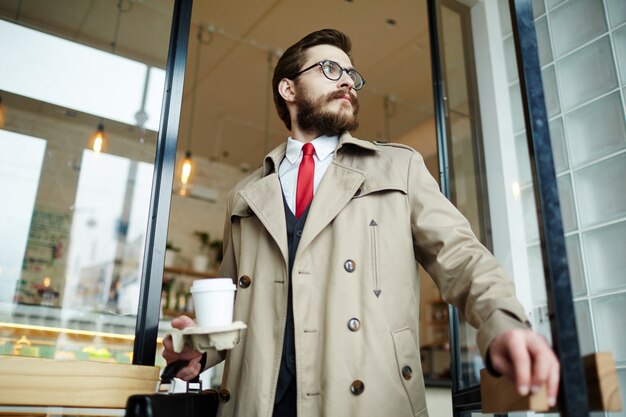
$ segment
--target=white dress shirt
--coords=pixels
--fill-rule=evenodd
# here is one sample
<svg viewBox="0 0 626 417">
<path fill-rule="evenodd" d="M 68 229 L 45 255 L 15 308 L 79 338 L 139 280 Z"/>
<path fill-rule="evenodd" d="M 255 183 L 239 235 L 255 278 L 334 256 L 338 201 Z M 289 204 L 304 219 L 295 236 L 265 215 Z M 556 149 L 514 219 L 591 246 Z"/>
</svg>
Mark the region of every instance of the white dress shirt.
<svg viewBox="0 0 626 417">
<path fill-rule="evenodd" d="M 289 137 L 287 143 L 286 154 L 279 167 L 278 173 L 283 193 L 289 208 L 295 215 L 297 178 L 299 168 L 302 158 L 302 149 L 304 143 Z M 311 142 L 315 148 L 315 152 L 313 156 L 315 163 L 314 190 L 314 196 L 321 180 L 333 159 L 334 152 L 338 144 L 339 139 L 338 136 L 320 136 Z"/>
</svg>

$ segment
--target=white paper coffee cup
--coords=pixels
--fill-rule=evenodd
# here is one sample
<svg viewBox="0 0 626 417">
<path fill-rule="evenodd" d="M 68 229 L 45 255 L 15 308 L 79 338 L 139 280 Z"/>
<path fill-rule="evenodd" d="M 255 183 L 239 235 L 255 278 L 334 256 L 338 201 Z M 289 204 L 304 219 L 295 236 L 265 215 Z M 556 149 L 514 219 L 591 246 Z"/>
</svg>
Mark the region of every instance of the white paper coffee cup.
<svg viewBox="0 0 626 417">
<path fill-rule="evenodd" d="M 211 278 L 195 280 L 192 285 L 190 291 L 192 295 L 195 309 L 196 321 L 199 327 L 212 327 L 227 326 L 233 323 L 233 314 L 234 298 L 236 287 L 231 278 Z"/>
</svg>

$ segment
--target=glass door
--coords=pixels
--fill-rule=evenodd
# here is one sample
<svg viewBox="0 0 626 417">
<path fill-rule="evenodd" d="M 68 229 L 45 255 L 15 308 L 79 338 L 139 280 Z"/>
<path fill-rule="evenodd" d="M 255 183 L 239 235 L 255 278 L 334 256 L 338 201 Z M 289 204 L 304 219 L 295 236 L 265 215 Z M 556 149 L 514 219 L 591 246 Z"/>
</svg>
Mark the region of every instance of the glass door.
<svg viewBox="0 0 626 417">
<path fill-rule="evenodd" d="M 140 300 L 145 253 L 152 256 L 150 221 L 153 183 L 159 183 L 163 162 L 159 134 L 161 120 L 174 102 L 166 91 L 170 30 L 176 7 L 170 4 L 110 0 L 96 3 L 55 2 L 54 6 L 30 2 L 0 2 L 0 38 L 13 40 L 0 44 L 0 97 L 2 105 L 0 132 L 0 186 L 3 192 L 0 216 L 4 219 L 0 227 L 0 354 L 7 355 L 131 364 L 132 360 L 137 314 L 145 307 Z M 144 363 L 164 363 L 160 355 L 153 354 Z"/>
<path fill-rule="evenodd" d="M 469 221 L 475 234 L 487 248 L 492 249 L 488 200 L 488 190 L 486 182 L 482 137 L 473 51 L 470 8 L 462 3 L 451 0 L 436 1 L 436 17 L 440 71 L 440 113 L 443 122 L 438 128 L 441 184 L 448 185 L 444 192 Z M 477 403 L 480 410 L 479 377 L 480 369 L 484 367 L 476 343 L 476 330 L 467 324 L 454 307 L 450 307 L 451 368 L 452 372 L 453 402 L 458 413 L 460 403 Z"/>
</svg>

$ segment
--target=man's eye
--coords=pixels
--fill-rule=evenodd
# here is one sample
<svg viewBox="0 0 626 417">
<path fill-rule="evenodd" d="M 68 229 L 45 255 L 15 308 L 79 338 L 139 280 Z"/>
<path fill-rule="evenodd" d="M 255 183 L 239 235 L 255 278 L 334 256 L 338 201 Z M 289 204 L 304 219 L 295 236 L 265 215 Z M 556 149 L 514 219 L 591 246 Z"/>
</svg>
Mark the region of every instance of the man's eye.
<svg viewBox="0 0 626 417">
<path fill-rule="evenodd" d="M 326 74 L 331 75 L 336 75 L 338 72 L 338 67 L 335 65 L 330 63 L 326 63 L 328 64 L 323 65 L 323 69 Z"/>
</svg>

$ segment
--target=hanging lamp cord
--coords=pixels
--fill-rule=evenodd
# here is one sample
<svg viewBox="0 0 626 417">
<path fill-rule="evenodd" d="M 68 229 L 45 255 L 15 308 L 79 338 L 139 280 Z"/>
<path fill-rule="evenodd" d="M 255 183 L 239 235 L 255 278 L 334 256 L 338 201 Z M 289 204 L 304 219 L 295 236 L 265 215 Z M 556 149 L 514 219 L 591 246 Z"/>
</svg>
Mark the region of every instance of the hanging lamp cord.
<svg viewBox="0 0 626 417">
<path fill-rule="evenodd" d="M 204 27 L 199 24 L 198 31 L 194 65 L 193 82 L 191 93 L 192 96 L 191 110 L 188 127 L 187 147 L 187 151 L 191 152 L 191 145 L 196 103 L 198 77 L 200 64 L 201 50 L 202 45 L 209 44 L 212 42 L 213 36 L 212 32 L 209 30 L 206 31 L 208 36 L 205 40 L 204 35 Z"/>
</svg>

